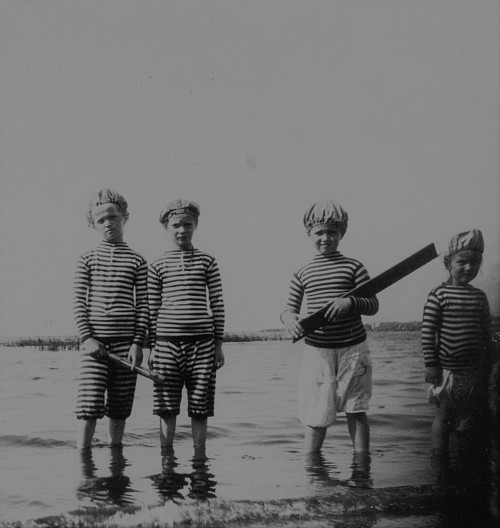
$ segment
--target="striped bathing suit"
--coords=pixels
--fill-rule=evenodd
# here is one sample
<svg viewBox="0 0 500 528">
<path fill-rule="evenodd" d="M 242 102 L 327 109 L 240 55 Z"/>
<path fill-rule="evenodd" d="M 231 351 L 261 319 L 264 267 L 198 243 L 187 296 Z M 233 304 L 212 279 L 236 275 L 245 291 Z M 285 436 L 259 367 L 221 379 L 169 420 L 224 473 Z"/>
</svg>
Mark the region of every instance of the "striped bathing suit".
<svg viewBox="0 0 500 528">
<path fill-rule="evenodd" d="M 369 276 L 363 265 L 355 259 L 345 257 L 338 251 L 329 255 L 316 254 L 311 262 L 298 270 L 292 277 L 286 309 L 294 313 L 300 313 L 304 296 L 307 302 L 307 314 L 309 315 L 323 307 L 327 303 L 369 280 Z M 321 328 L 306 337 L 305 342 L 311 346 L 323 348 L 343 348 L 358 344 L 366 340 L 366 332 L 362 322 L 361 315 L 373 315 L 377 313 L 379 305 L 376 297 L 364 298 L 351 297 L 352 309 L 348 315 Z"/>
<path fill-rule="evenodd" d="M 185 251 L 178 249 L 166 253 L 150 265 L 148 276 L 148 293 L 150 310 L 149 331 L 149 345 L 153 353 L 152 368 L 167 377 L 167 382 L 161 385 L 155 384 L 153 413 L 160 415 L 179 415 L 182 389 L 185 385 L 188 395 L 188 416 L 210 417 L 214 415 L 215 375 L 215 340 L 223 340 L 225 316 L 220 273 L 217 263 L 213 256 L 195 249 Z"/>
<path fill-rule="evenodd" d="M 95 249 L 82 255 L 77 263 L 74 281 L 74 314 L 81 341 L 92 338 L 104 344 L 107 350 L 126 358 L 132 342 L 142 346 L 146 335 L 148 319 L 147 288 L 147 264 L 144 258 L 125 243 L 111 243 L 103 240 Z M 82 353 L 80 371 L 80 379 L 76 412 L 78 419 L 91 419 L 102 418 L 105 414 L 111 418 L 122 419 L 127 418 L 131 413 L 136 381 L 136 374 L 121 367 L 117 367 L 109 362 L 96 359 L 86 353 Z"/>
<path fill-rule="evenodd" d="M 483 291 L 471 286 L 454 286 L 447 284 L 442 284 L 430 292 L 424 307 L 421 332 L 422 347 L 426 367 L 441 367 L 452 371 L 477 366 L 485 359 L 487 349 L 490 338 L 490 327 L 491 321 L 488 299 Z"/>
<path fill-rule="evenodd" d="M 79 419 L 99 419 L 105 416 L 115 419 L 126 419 L 131 415 L 137 376 L 135 372 L 105 360 L 98 360 L 85 353 L 81 355 L 80 368 L 80 376 L 78 392 L 76 414 Z M 106 351 L 117 354 L 126 360 L 131 344 L 128 340 L 124 342 L 113 342 L 105 343 Z M 101 338 L 101 342 L 106 341 Z"/>
<path fill-rule="evenodd" d="M 214 405 L 216 374 L 214 363 L 214 337 L 210 335 L 197 339 L 174 339 L 166 340 L 158 339 L 156 343 L 156 353 L 152 363 L 152 368 L 167 378 L 163 385 L 154 384 L 154 404 L 153 413 L 159 415 L 178 415 L 180 411 L 182 391 L 185 384 L 188 397 L 188 416 L 210 417 L 214 415 Z"/>
<path fill-rule="evenodd" d="M 433 289 L 429 294 L 424 307 L 421 331 L 421 340 L 425 366 L 441 369 L 441 383 L 429 387 L 430 401 L 439 407 L 439 412 L 445 415 L 448 421 L 455 424 L 457 430 L 463 431 L 476 428 L 487 397 L 487 369 L 491 322 L 489 304 L 486 294 L 481 290 L 471 286 L 452 285 L 445 283 Z"/>
</svg>

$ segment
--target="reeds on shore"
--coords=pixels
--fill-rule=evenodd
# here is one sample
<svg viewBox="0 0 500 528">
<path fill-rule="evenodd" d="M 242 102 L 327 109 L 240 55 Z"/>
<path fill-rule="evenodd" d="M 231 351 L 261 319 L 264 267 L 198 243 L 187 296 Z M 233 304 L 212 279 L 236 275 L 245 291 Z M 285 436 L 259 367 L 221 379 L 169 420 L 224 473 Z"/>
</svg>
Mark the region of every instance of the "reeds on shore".
<svg viewBox="0 0 500 528">
<path fill-rule="evenodd" d="M 52 351 L 65 350 L 80 350 L 80 339 L 76 336 L 59 336 L 57 337 L 45 336 L 43 337 L 30 337 L 12 338 L 0 341 L 0 345 L 8 347 L 34 347 L 40 350 L 48 350 Z"/>
<path fill-rule="evenodd" d="M 8 347 L 34 347 L 40 350 L 58 351 L 59 350 L 80 350 L 80 340 L 78 336 L 37 336 L 35 337 L 20 337 L 0 339 L 0 345 Z M 266 341 L 282 341 L 290 339 L 287 333 L 284 329 L 266 329 L 257 331 L 234 331 L 226 332 L 224 338 L 224 342 L 243 342 Z M 366 325 L 367 331 L 418 331 L 420 328 L 420 323 L 380 323 L 377 325 Z"/>
<path fill-rule="evenodd" d="M 80 350 L 80 340 L 78 336 L 38 336 L 36 337 L 28 337 L 0 338 L 0 345 L 6 347 L 34 347 L 40 350 L 58 351 L 59 350 Z M 245 342 L 268 341 L 283 341 L 291 339 L 284 329 L 265 329 L 256 331 L 236 331 L 226 332 L 224 336 L 224 342 Z M 381 322 L 373 324 L 365 324 L 366 330 L 370 332 L 419 332 L 421 327 L 421 322 Z M 492 323 L 493 331 L 500 329 L 500 317 L 492 317 Z"/>
</svg>

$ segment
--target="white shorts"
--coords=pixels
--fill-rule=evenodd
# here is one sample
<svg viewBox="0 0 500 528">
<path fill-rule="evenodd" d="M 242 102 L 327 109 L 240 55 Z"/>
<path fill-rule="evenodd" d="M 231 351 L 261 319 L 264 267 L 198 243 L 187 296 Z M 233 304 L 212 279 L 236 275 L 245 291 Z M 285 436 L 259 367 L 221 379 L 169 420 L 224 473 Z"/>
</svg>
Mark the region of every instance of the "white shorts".
<svg viewBox="0 0 500 528">
<path fill-rule="evenodd" d="M 312 427 L 328 427 L 335 422 L 337 413 L 341 412 L 352 413 L 364 412 L 368 409 L 372 391 L 372 364 L 367 342 L 339 349 L 321 348 L 305 345 L 301 370 L 299 376 L 298 405 L 298 416 L 303 424 Z"/>
</svg>

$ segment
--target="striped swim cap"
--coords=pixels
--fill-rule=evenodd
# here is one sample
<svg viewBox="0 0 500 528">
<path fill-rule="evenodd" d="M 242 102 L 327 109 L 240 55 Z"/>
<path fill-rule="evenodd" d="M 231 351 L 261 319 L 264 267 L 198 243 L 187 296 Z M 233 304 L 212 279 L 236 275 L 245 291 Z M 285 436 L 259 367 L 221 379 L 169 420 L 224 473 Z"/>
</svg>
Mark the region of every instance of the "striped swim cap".
<svg viewBox="0 0 500 528">
<path fill-rule="evenodd" d="M 197 222 L 200 215 L 200 210 L 199 206 L 196 202 L 184 199 L 178 199 L 170 202 L 160 213 L 159 222 L 163 224 L 167 223 L 170 217 L 177 214 L 188 214 L 192 216 L 195 220 Z"/>
<path fill-rule="evenodd" d="M 343 237 L 347 229 L 348 221 L 348 217 L 347 213 L 340 204 L 332 200 L 316 201 L 306 212 L 303 219 L 304 225 L 308 233 L 315 226 L 321 224 L 328 224 L 339 225 Z"/>
<path fill-rule="evenodd" d="M 87 219 L 89 227 L 94 227 L 94 221 L 92 215 L 92 211 L 97 207 L 108 203 L 115 204 L 127 219 L 129 215 L 128 210 L 128 203 L 122 195 L 113 189 L 102 189 L 92 197 L 87 214 Z"/>
<path fill-rule="evenodd" d="M 460 233 L 452 237 L 449 243 L 443 259 L 446 264 L 449 261 L 451 257 L 461 251 L 469 250 L 470 251 L 475 251 L 482 254 L 484 250 L 484 242 L 482 232 L 477 229 L 472 229 L 472 230 Z"/>
</svg>

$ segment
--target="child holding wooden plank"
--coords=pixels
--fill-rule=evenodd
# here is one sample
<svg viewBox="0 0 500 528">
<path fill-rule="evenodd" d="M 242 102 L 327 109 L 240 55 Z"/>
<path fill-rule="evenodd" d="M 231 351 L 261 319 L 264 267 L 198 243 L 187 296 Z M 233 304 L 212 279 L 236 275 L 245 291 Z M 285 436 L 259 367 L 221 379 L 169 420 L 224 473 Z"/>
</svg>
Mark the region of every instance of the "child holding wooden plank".
<svg viewBox="0 0 500 528">
<path fill-rule="evenodd" d="M 124 226 L 129 217 L 128 204 L 122 195 L 110 189 L 103 189 L 96 194 L 92 200 L 87 214 L 88 224 L 101 235 L 102 241 L 96 248 L 81 255 L 77 263 L 74 281 L 74 314 L 80 338 L 83 344 L 76 414 L 78 419 L 77 447 L 81 449 L 91 447 L 97 420 L 105 416 L 109 416 L 109 438 L 111 445 L 119 446 L 122 442 L 126 420 L 131 415 L 136 383 L 136 372 L 108 361 L 108 355 L 112 353 L 132 362 L 133 367 L 142 363 L 142 347 L 146 336 L 148 321 L 147 282 L 147 264 L 145 259 L 123 241 Z"/>
<path fill-rule="evenodd" d="M 339 296 L 368 281 L 369 276 L 365 268 L 359 261 L 342 255 L 338 250 L 338 246 L 347 229 L 348 215 L 338 203 L 328 200 L 317 202 L 305 212 L 304 224 L 315 251 L 312 261 L 299 269 L 292 277 L 286 309 L 281 315 L 281 319 L 291 336 L 298 337 L 302 335 L 299 316 L 304 296 L 307 300 L 307 313 L 312 314 L 328 303 L 328 310 L 325 317 L 330 323 L 306 336 L 299 382 L 298 405 L 299 417 L 305 426 L 305 440 L 306 452 L 313 453 L 321 449 L 328 427 L 335 423 L 337 412 L 346 412 L 349 433 L 356 453 L 369 453 L 369 425 L 366 413 L 371 395 L 372 369 L 370 354 L 366 342 L 366 332 L 360 316 L 377 314 L 379 305 L 376 297 L 360 298 Z"/>
</svg>

